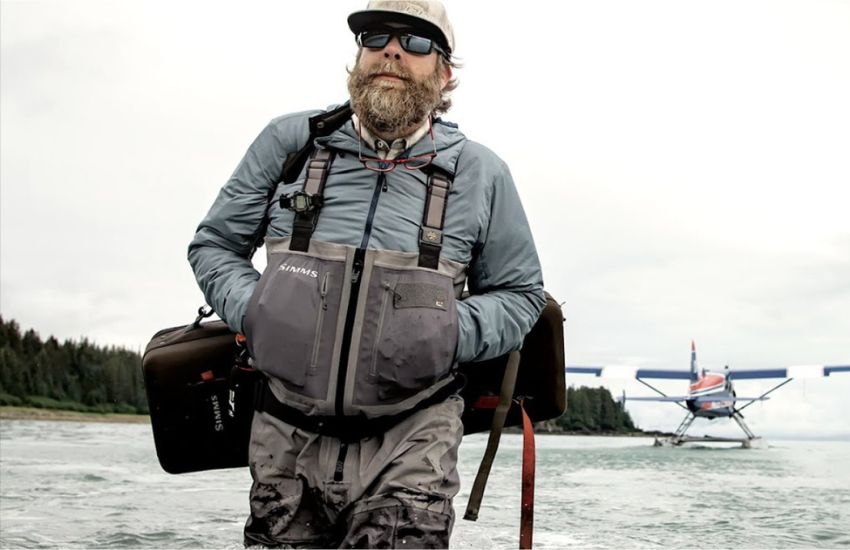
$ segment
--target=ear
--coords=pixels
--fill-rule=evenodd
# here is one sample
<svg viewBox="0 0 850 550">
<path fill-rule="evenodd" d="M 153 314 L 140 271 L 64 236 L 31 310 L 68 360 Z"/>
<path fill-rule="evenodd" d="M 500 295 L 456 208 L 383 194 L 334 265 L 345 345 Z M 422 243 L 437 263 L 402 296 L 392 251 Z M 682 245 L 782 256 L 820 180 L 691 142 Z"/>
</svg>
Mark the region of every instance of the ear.
<svg viewBox="0 0 850 550">
<path fill-rule="evenodd" d="M 447 62 L 443 61 L 442 63 L 441 80 L 441 89 L 445 89 L 445 88 L 452 78 L 453 74 L 452 72 L 452 68 Z"/>
</svg>

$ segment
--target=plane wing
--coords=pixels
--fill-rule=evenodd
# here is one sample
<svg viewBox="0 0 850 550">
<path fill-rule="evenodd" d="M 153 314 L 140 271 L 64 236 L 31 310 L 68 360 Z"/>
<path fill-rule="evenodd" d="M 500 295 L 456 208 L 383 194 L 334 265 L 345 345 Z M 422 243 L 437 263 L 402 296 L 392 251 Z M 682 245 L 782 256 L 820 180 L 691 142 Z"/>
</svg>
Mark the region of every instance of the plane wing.
<svg viewBox="0 0 850 550">
<path fill-rule="evenodd" d="M 665 402 L 684 402 L 689 398 L 686 396 L 667 396 L 665 397 L 625 397 L 626 401 L 642 401 Z"/>
<path fill-rule="evenodd" d="M 850 365 L 798 365 L 777 369 L 756 370 L 730 369 L 729 378 L 733 380 L 775 378 L 816 378 L 828 376 L 834 373 L 846 372 L 850 372 Z"/>
<path fill-rule="evenodd" d="M 639 368 L 634 366 L 624 365 L 592 366 L 577 366 L 567 366 L 564 371 L 568 374 L 589 374 L 597 377 L 616 378 L 654 378 L 675 379 L 690 380 L 690 372 L 682 370 L 664 370 Z"/>
<path fill-rule="evenodd" d="M 767 397 L 721 397 L 716 397 L 708 396 L 695 398 L 687 396 L 666 396 L 664 397 L 626 397 L 626 401 L 643 401 L 666 402 L 683 402 L 692 399 L 698 404 L 707 402 L 730 401 L 752 401 L 767 400 L 771 398 Z"/>
<path fill-rule="evenodd" d="M 626 365 L 588 366 L 576 365 L 565 367 L 566 374 L 589 374 L 597 377 L 622 378 L 673 379 L 690 380 L 690 372 L 685 370 L 650 369 Z M 850 365 L 801 365 L 775 369 L 729 369 L 729 378 L 733 380 L 777 378 L 812 378 L 829 376 L 835 373 L 850 372 Z"/>
</svg>

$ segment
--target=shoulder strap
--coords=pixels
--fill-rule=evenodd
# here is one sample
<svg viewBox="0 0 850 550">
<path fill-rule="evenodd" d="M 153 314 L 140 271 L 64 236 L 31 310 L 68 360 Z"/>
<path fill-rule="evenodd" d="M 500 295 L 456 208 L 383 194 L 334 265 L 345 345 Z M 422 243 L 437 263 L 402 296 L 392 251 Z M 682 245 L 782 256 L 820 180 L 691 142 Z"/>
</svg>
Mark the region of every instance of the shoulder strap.
<svg viewBox="0 0 850 550">
<path fill-rule="evenodd" d="M 323 137 L 329 135 L 341 127 L 352 115 L 351 105 L 347 102 L 333 110 L 318 114 L 309 119 L 309 135 L 305 144 L 296 152 L 288 155 L 283 165 L 279 181 L 286 183 L 294 183 L 298 177 L 311 154 L 313 149 L 313 141 L 318 137 Z"/>
<path fill-rule="evenodd" d="M 422 223 L 420 229 L 418 266 L 433 269 L 438 269 L 443 239 L 443 231 L 446 207 L 452 180 L 440 170 L 432 169 L 428 173 L 427 193 Z"/>
<path fill-rule="evenodd" d="M 306 176 L 302 190 L 290 195 L 281 196 L 280 205 L 295 212 L 293 223 L 292 236 L 290 243 L 290 250 L 308 252 L 309 244 L 318 219 L 319 213 L 324 201 L 324 188 L 335 154 L 329 149 L 317 149 L 313 153 L 307 167 Z"/>
<path fill-rule="evenodd" d="M 313 143 L 316 138 L 329 135 L 341 127 L 350 118 L 352 113 L 349 102 L 347 102 L 333 110 L 321 113 L 309 118 L 308 124 L 309 128 L 309 134 L 305 144 L 297 151 L 288 155 L 282 166 L 278 182 L 289 183 L 295 182 L 308 159 L 313 151 Z M 277 186 L 273 185 L 269 191 L 266 203 L 266 208 L 263 219 L 255 234 L 254 243 L 250 255 L 253 256 L 254 252 L 262 245 L 270 219 L 269 211 Z"/>
<path fill-rule="evenodd" d="M 484 454 L 472 487 L 464 519 L 472 521 L 476 521 L 486 485 L 500 441 L 501 436 L 508 413 L 511 408 L 521 356 L 517 350 L 509 353 L 501 385 L 499 396 L 481 396 L 472 408 L 487 409 L 494 409 L 489 437 Z"/>
</svg>

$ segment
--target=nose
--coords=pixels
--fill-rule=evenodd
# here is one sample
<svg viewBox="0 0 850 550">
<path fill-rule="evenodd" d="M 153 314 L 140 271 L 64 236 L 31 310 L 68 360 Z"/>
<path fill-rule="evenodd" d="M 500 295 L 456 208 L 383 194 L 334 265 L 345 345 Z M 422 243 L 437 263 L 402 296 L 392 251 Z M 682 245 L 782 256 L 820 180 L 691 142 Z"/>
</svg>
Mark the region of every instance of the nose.
<svg viewBox="0 0 850 550">
<path fill-rule="evenodd" d="M 393 36 L 391 39 L 383 49 L 383 54 L 385 58 L 390 59 L 400 60 L 403 50 L 397 37 Z"/>
</svg>

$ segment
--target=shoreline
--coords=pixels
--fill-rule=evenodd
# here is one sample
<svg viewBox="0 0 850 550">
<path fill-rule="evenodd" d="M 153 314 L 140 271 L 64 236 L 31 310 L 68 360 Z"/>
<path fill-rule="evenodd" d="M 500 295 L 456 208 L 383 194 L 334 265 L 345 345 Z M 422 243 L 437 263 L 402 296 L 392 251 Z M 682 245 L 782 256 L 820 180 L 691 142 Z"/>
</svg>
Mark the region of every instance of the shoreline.
<svg viewBox="0 0 850 550">
<path fill-rule="evenodd" d="M 85 422 L 104 423 L 121 423 L 150 424 L 150 415 L 136 414 L 104 413 L 81 412 L 68 410 L 13 406 L 0 406 L 0 420 L 51 421 Z M 539 430 L 534 435 L 600 436 L 605 437 L 650 437 L 672 435 L 656 432 L 626 432 L 622 433 L 608 432 L 567 431 L 545 430 Z M 504 433 L 523 433 L 519 428 L 509 427 L 504 429 Z"/>
<path fill-rule="evenodd" d="M 0 406 L 0 420 L 59 421 L 107 423 L 134 423 L 139 424 L 150 423 L 150 416 L 141 414 L 99 413 L 82 412 L 56 409 L 46 409 L 30 407 L 8 406 Z"/>
</svg>

